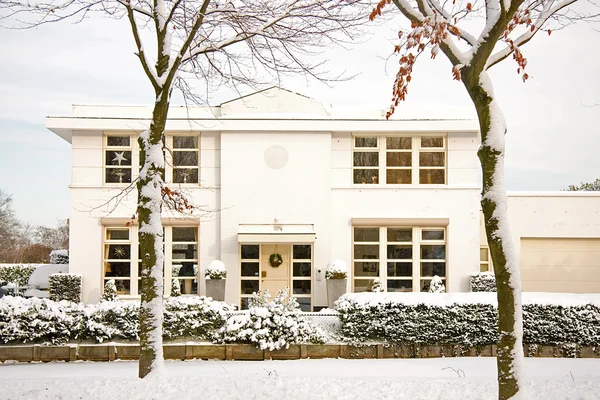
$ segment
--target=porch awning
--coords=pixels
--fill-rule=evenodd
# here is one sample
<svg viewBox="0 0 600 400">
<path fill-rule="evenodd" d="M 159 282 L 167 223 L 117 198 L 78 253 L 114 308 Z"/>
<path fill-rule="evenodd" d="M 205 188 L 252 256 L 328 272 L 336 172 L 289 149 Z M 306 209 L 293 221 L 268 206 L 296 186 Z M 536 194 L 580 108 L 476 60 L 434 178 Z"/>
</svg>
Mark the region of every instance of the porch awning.
<svg viewBox="0 0 600 400">
<path fill-rule="evenodd" d="M 310 224 L 240 224 L 238 232 L 238 243 L 245 243 L 261 244 L 266 243 L 293 243 L 297 244 L 304 243 L 314 243 L 316 239 L 316 234 L 314 231 L 314 225 Z"/>
</svg>

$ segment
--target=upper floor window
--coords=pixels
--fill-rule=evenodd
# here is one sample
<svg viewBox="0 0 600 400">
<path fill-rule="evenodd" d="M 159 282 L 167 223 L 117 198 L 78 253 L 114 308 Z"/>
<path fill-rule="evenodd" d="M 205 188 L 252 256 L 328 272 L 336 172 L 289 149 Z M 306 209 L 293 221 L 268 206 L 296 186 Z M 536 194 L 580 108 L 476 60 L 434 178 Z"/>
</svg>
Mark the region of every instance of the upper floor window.
<svg viewBox="0 0 600 400">
<path fill-rule="evenodd" d="M 353 184 L 446 184 L 446 136 L 416 136 L 412 137 L 400 136 L 354 136 L 353 141 Z"/>
<path fill-rule="evenodd" d="M 107 135 L 105 138 L 104 165 L 106 183 L 132 183 L 132 145 L 131 136 L 125 135 Z"/>
<path fill-rule="evenodd" d="M 172 136 L 172 183 L 199 183 L 199 155 L 198 136 Z"/>
</svg>

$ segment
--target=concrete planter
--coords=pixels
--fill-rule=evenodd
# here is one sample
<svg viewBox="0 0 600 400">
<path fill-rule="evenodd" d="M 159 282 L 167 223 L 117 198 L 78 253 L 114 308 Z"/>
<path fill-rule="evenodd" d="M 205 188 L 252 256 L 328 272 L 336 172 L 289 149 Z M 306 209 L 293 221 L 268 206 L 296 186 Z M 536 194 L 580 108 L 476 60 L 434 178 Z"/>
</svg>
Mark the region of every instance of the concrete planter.
<svg viewBox="0 0 600 400">
<path fill-rule="evenodd" d="M 205 279 L 206 289 L 206 296 L 211 297 L 216 301 L 224 301 L 225 297 L 225 291 L 226 279 Z"/>
<path fill-rule="evenodd" d="M 346 293 L 347 283 L 347 279 L 326 279 L 327 293 L 327 298 L 328 308 L 334 309 L 334 302 L 341 296 Z"/>
</svg>

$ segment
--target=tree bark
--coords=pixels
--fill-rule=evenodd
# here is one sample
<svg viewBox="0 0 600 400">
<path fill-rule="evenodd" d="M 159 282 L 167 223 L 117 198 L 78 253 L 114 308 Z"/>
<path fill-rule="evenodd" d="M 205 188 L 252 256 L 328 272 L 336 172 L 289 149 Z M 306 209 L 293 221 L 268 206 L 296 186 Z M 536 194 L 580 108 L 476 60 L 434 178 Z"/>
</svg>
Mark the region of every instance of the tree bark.
<svg viewBox="0 0 600 400">
<path fill-rule="evenodd" d="M 160 146 L 160 155 L 164 146 L 163 141 L 169 106 L 168 96 L 162 95 L 154 106 L 152 122 L 149 131 L 143 132 L 138 139 L 142 169 L 146 172 L 140 174 L 140 179 L 137 184 L 138 194 L 139 240 L 142 264 L 141 277 L 140 338 L 139 378 L 143 378 L 152 372 L 163 370 L 164 362 L 162 343 L 164 255 L 163 244 L 163 231 L 161 219 L 164 166 L 155 159 L 156 146 Z"/>
<path fill-rule="evenodd" d="M 520 379 L 523 358 L 522 331 L 521 284 L 518 263 L 509 231 L 506 210 L 506 191 L 503 184 L 504 168 L 504 143 L 503 139 L 506 129 L 500 110 L 494 103 L 493 94 L 484 88 L 479 80 L 469 85 L 467 77 L 465 85 L 476 108 L 480 127 L 482 144 L 477 154 L 481 163 L 483 182 L 481 205 L 483 213 L 487 239 L 492 258 L 497 287 L 499 340 L 497 348 L 498 390 L 498 399 L 505 400 L 512 398 L 523 389 Z M 497 140 L 491 135 L 502 135 L 501 141 Z M 501 124 L 493 119 L 501 119 Z M 497 142 L 503 143 L 499 149 Z M 503 132 L 497 132 L 504 126 Z"/>
</svg>

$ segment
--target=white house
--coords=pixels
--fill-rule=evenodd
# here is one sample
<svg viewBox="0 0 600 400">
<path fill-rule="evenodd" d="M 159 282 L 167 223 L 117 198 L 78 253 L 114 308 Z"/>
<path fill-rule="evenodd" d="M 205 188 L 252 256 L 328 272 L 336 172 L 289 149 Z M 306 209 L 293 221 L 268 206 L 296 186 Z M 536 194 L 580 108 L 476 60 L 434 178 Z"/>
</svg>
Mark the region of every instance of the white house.
<svg viewBox="0 0 600 400">
<path fill-rule="evenodd" d="M 202 210 L 190 216 L 164 211 L 165 280 L 179 279 L 183 294 L 204 295 L 204 269 L 212 259 L 220 259 L 228 266 L 226 301 L 245 306 L 250 295 L 257 290 L 290 288 L 306 311 L 327 305 L 324 272 L 331 258 L 344 259 L 351 268 L 348 291 L 368 291 L 377 276 L 387 291 L 425 291 L 434 275 L 442 276 L 449 291 L 469 291 L 469 274 L 490 267 L 480 224 L 480 176 L 476 151 L 480 142 L 476 120 L 386 120 L 381 111 L 332 109 L 312 99 L 280 88 L 272 88 L 213 107 L 171 107 L 166 130 L 166 180 L 168 187 L 180 189 Z M 136 135 L 149 126 L 151 108 L 134 106 L 74 106 L 71 117 L 47 117 L 47 128 L 72 144 L 72 181 L 70 187 L 70 271 L 84 274 L 84 302 L 98 302 L 106 279 L 115 279 L 122 298 L 136 298 L 139 288 L 137 227 L 133 218 L 136 203 L 135 182 L 139 168 Z M 589 292 L 600 289 L 600 197 L 593 193 L 561 193 L 511 195 L 509 210 L 515 241 L 522 256 L 525 290 Z M 274 267 L 268 260 L 280 254 L 282 264 Z M 165 284 L 165 295 L 169 295 L 171 284 Z"/>
</svg>

